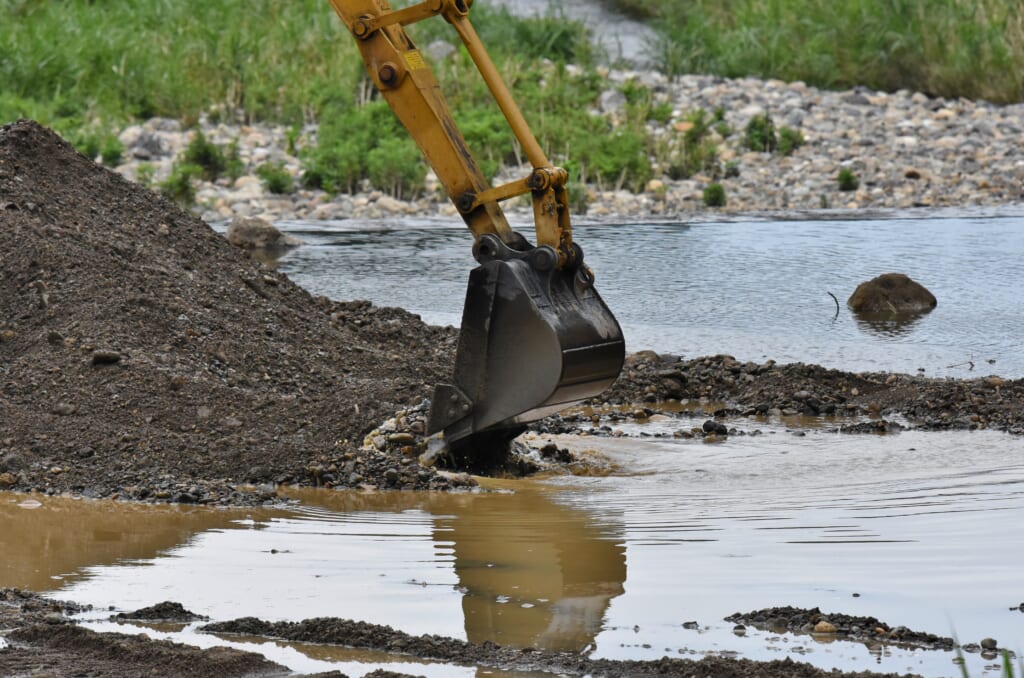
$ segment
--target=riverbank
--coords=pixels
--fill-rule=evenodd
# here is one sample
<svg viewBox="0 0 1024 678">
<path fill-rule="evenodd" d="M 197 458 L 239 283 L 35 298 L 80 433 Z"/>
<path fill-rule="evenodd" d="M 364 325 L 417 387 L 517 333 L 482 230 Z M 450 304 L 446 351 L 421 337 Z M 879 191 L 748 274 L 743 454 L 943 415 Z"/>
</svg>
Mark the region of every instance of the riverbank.
<svg viewBox="0 0 1024 678">
<path fill-rule="evenodd" d="M 883 93 L 861 88 L 839 92 L 821 90 L 800 83 L 690 76 L 668 79 L 656 72 L 602 71 L 606 90 L 594 115 L 622 116 L 627 102 L 619 90 L 631 80 L 651 90 L 654 104 L 672 108 L 667 122 L 647 121 L 652 144 L 679 143 L 687 128 L 686 115 L 698 110 L 722 112 L 725 124 L 709 138 L 718 148 L 719 177 L 712 171 L 673 181 L 662 170 L 639 194 L 593 183 L 584 189 L 585 217 L 626 220 L 667 218 L 682 219 L 702 215 L 781 210 L 1002 206 L 1024 204 L 1024 150 L 1017 141 L 1024 132 L 1024 104 L 1000 106 L 978 101 L 940 99 L 909 92 Z M 225 148 L 235 142 L 243 169 L 237 180 L 198 181 L 194 212 L 210 223 L 240 216 L 258 216 L 271 220 L 370 219 L 398 215 L 437 216 L 458 219 L 456 211 L 440 193 L 436 178 L 428 175 L 424 198 L 400 201 L 377 190 L 335 195 L 300 187 L 287 194 L 272 194 L 255 169 L 265 163 L 279 163 L 298 187 L 302 182 L 302 149 L 316 144 L 317 126 L 307 125 L 296 139 L 286 126 L 213 124 L 206 120 L 198 126 L 207 139 Z M 157 184 L 167 178 L 195 133 L 172 120 L 154 119 L 121 132 L 125 161 L 116 170 L 131 180 L 147 175 Z M 777 126 L 799 131 L 806 142 L 789 155 L 749 151 L 744 145 L 743 131 L 753 117 L 769 113 Z M 705 206 L 703 190 L 716 181 L 724 187 L 727 204 L 719 209 Z M 524 198 L 505 204 L 512 213 L 527 219 L 531 210 Z M 854 190 L 841 190 L 838 175 L 847 169 L 857 181 Z M 526 174 L 527 168 L 507 169 L 500 178 L 507 181 Z"/>
</svg>

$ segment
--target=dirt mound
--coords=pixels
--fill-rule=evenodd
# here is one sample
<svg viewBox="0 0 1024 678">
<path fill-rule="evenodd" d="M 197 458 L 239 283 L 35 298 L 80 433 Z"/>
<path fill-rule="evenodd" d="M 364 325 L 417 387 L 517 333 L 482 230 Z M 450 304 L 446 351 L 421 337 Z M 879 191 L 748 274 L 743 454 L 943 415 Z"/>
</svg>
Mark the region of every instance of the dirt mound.
<svg viewBox="0 0 1024 678">
<path fill-rule="evenodd" d="M 145 621 L 178 622 L 208 621 L 209 618 L 192 612 L 183 607 L 180 603 L 168 601 L 159 603 L 130 612 L 117 614 L 111 617 L 111 621 Z"/>
<path fill-rule="evenodd" d="M 306 482 L 344 484 L 339 468 L 354 467 L 361 482 L 385 486 L 443 487 L 447 481 L 424 469 L 395 473 L 411 465 L 408 460 L 357 450 L 365 433 L 400 407 L 420 404 L 435 383 L 450 374 L 455 338 L 452 330 L 430 327 L 406 311 L 373 307 L 367 302 L 336 303 L 310 294 L 234 247 L 205 224 L 160 197 L 87 160 L 55 134 L 33 122 L 21 121 L 0 128 L 0 488 L 76 491 L 90 495 L 202 502 L 237 502 L 244 499 L 230 487 L 237 482 Z"/>
</svg>

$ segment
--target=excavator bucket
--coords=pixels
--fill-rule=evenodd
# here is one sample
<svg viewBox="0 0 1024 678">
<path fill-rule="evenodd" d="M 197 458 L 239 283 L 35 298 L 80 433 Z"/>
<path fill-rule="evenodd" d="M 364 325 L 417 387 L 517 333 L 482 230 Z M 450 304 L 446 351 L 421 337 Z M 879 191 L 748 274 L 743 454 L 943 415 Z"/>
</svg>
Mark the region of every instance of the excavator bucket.
<svg viewBox="0 0 1024 678">
<path fill-rule="evenodd" d="M 525 428 L 525 424 L 603 392 L 617 378 L 624 360 L 624 338 L 619 324 L 594 288 L 592 275 L 583 262 L 579 247 L 575 265 L 558 269 L 556 251 L 548 246 L 513 249 L 492 234 L 478 238 L 473 252 L 480 264 L 470 274 L 452 384 L 437 385 L 428 422 L 428 433 L 443 431 L 448 445 L 509 439 Z"/>
</svg>

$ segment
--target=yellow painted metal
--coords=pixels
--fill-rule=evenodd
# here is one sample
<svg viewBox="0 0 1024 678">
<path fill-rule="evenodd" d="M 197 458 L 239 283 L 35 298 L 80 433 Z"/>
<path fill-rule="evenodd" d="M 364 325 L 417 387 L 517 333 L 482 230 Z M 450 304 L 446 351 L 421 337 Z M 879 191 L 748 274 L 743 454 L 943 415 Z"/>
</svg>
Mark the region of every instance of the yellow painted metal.
<svg viewBox="0 0 1024 678">
<path fill-rule="evenodd" d="M 413 137 L 470 229 L 477 236 L 492 232 L 511 245 L 515 239 L 498 202 L 528 192 L 532 193 L 537 246 L 548 245 L 557 251 L 559 268 L 571 262 L 574 254 L 566 188 L 567 175 L 564 170 L 552 166 L 529 127 L 469 20 L 469 9 L 473 0 L 428 0 L 394 12 L 386 0 L 330 0 L 333 8 L 355 37 L 370 77 Z M 482 174 L 456 125 L 438 84 L 419 51 L 402 27 L 440 13 L 456 30 L 534 170 L 530 177 L 492 189 Z"/>
<path fill-rule="evenodd" d="M 518 106 L 514 100 L 480 40 L 466 13 L 462 13 L 452 7 L 456 4 L 449 0 L 444 10 L 444 15 L 458 33 L 491 93 L 520 143 L 527 158 L 535 168 L 550 166 L 550 163 L 526 122 Z"/>
<path fill-rule="evenodd" d="M 476 195 L 488 189 L 489 183 L 481 172 L 458 129 L 436 80 L 413 42 L 399 24 L 390 24 L 356 39 L 369 76 L 413 138 L 442 183 L 454 203 L 465 194 Z M 491 201 L 461 214 L 469 229 L 477 236 L 493 232 L 508 244 L 515 240 L 510 227 L 498 204 Z M 331 0 L 331 4 L 341 19 L 354 33 L 359 22 L 390 13 L 391 9 L 386 0 Z"/>
</svg>

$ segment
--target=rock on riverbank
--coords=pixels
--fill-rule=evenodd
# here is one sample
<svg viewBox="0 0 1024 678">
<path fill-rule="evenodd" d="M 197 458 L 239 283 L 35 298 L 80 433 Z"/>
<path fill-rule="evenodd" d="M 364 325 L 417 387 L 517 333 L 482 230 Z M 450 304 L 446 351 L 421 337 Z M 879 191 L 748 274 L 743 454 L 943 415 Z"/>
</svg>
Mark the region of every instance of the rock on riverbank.
<svg viewBox="0 0 1024 678">
<path fill-rule="evenodd" d="M 1024 132 L 1024 104 L 999 106 L 980 101 L 942 99 L 905 91 L 886 93 L 861 88 L 845 91 L 826 91 L 799 83 L 689 75 L 670 80 L 657 72 L 601 71 L 608 92 L 632 79 L 651 89 L 656 103 L 670 105 L 673 115 L 666 123 L 648 122 L 648 130 L 654 144 L 681 133 L 674 126 L 693 110 L 722 111 L 733 134 L 725 138 L 715 135 L 721 162 L 733 164 L 739 175 L 721 180 L 727 195 L 726 212 L 835 208 L 882 208 L 995 206 L 1024 203 L 1024 148 L 1018 142 Z M 427 198 L 402 202 L 376 191 L 331 196 L 321 191 L 301 189 L 287 195 L 272 195 L 254 171 L 263 162 L 279 162 L 295 179 L 301 176 L 301 149 L 289 154 L 288 130 L 282 126 L 213 124 L 206 121 L 199 126 L 208 139 L 225 146 L 236 141 L 246 174 L 235 180 L 201 184 L 197 209 L 207 221 L 227 220 L 237 216 L 261 216 L 270 220 L 362 218 L 418 215 L 457 218 L 454 208 L 436 193 L 436 179 L 428 177 Z M 676 181 L 660 175 L 640 195 L 591 185 L 588 189 L 590 218 L 683 218 L 710 210 L 702 204 L 702 191 L 713 179 L 704 175 Z M 126 129 L 121 135 L 127 161 L 117 170 L 130 179 L 137 178 L 144 163 L 159 181 L 170 173 L 172 163 L 194 135 L 174 120 L 156 119 Z M 769 112 L 777 124 L 801 131 L 807 143 L 789 156 L 752 152 L 742 147 L 742 131 L 752 117 Z M 857 191 L 840 191 L 836 178 L 841 169 L 849 169 L 860 179 Z M 621 116 L 621 98 L 606 97 L 603 109 L 595 103 L 594 115 Z M 306 126 L 293 147 L 298 149 L 316 143 L 316 125 Z M 528 219 L 528 205 L 512 202 L 510 209 Z M 526 175 L 526 167 L 510 170 L 508 179 Z"/>
</svg>

